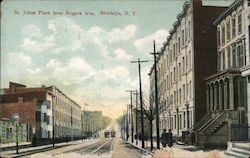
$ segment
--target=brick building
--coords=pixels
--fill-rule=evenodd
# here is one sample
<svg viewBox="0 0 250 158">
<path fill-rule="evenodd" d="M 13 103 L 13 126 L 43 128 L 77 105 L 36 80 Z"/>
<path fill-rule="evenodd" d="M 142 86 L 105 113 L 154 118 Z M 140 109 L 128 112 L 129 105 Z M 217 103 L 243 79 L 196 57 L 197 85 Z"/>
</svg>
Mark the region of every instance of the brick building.
<svg viewBox="0 0 250 158">
<path fill-rule="evenodd" d="M 73 137 L 82 137 L 81 120 L 81 107 L 74 101 L 66 95 L 60 90 L 54 86 L 45 87 L 47 86 L 33 87 L 29 88 L 24 85 L 10 82 L 9 88 L 2 89 L 1 92 L 4 95 L 1 95 L 1 102 L 0 117 L 10 118 L 12 114 L 16 112 L 20 115 L 20 122 L 31 124 L 33 129 L 33 134 L 36 134 L 37 137 L 46 138 L 53 138 L 53 126 L 56 139 L 57 138 L 61 138 L 70 137 L 74 139 Z"/>
<path fill-rule="evenodd" d="M 214 19 L 226 9 L 225 7 L 207 6 L 203 6 L 201 0 L 192 0 L 184 3 L 182 12 L 177 16 L 177 20 L 170 31 L 170 35 L 160 51 L 161 55 L 157 58 L 158 92 L 159 90 L 158 98 L 159 106 L 162 107 L 160 111 L 160 130 L 165 129 L 172 129 L 174 135 L 180 136 L 182 132 L 189 129 L 205 115 L 206 111 L 206 88 L 204 78 L 216 72 L 216 39 L 216 27 L 212 25 Z M 151 79 L 150 80 L 150 102 L 154 105 L 155 94 L 154 93 L 154 74 L 152 69 L 149 74 Z"/>
<path fill-rule="evenodd" d="M 45 87 L 33 88 L 25 90 L 26 86 L 23 85 L 10 82 L 10 88 L 4 89 L 3 88 L 4 95 L 1 95 L 1 101 L 0 99 L 1 104 L 0 109 L 0 119 L 4 119 L 5 118 L 11 120 L 11 118 L 14 113 L 18 113 L 20 118 L 19 123 L 22 124 L 30 124 L 32 128 L 32 135 L 41 138 L 52 138 L 52 123 L 51 98 L 52 98 L 50 94 L 46 91 Z"/>
</svg>

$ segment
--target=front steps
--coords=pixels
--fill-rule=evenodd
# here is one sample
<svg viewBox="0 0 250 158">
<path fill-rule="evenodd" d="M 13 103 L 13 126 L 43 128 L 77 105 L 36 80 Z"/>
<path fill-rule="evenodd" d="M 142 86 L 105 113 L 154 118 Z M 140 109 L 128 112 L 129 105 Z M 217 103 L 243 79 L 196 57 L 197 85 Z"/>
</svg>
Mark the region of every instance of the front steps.
<svg viewBox="0 0 250 158">
<path fill-rule="evenodd" d="M 235 157 L 240 158 L 250 158 L 250 142 L 243 142 L 239 143 L 241 142 L 236 143 L 228 142 L 227 152 L 226 150 L 225 154 Z"/>
</svg>

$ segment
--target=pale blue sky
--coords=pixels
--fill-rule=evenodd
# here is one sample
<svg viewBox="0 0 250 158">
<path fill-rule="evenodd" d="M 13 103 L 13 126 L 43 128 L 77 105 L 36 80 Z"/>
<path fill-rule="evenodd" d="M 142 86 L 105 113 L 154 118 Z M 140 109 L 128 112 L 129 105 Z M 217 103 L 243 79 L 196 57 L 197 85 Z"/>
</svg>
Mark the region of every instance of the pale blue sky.
<svg viewBox="0 0 250 158">
<path fill-rule="evenodd" d="M 71 1 L 45 0 L 41 1 L 33 0 L 7 0 L 1 3 L 2 18 L 1 19 L 1 88 L 8 86 L 9 81 L 22 83 L 28 86 L 55 85 L 65 93 L 82 105 L 87 102 L 90 105 L 88 109 L 92 110 L 96 109 L 103 110 L 104 114 L 110 115 L 113 118 L 118 116 L 129 102 L 129 95 L 124 91 L 128 89 L 138 89 L 138 76 L 137 71 L 138 66 L 129 62 L 139 58 L 150 60 L 150 62 L 142 65 L 143 88 L 146 96 L 148 88 L 148 73 L 152 63 L 152 57 L 148 54 L 152 49 L 153 38 L 157 44 L 157 49 L 160 48 L 168 35 L 168 31 L 176 20 L 176 16 L 181 12 L 184 1 L 180 0 L 164 1 L 136 0 L 138 1 L 120 1 L 116 0 L 108 1 Z M 112 11 L 124 13 L 125 11 L 129 11 L 129 16 L 124 16 L 101 15 L 100 11 Z M 232 1 L 227 0 L 215 1 L 209 0 L 204 3 L 207 5 L 229 5 Z M 66 15 L 66 11 L 73 12 L 93 12 L 96 16 L 84 15 L 76 16 Z M 64 15 L 38 15 L 38 11 L 46 11 L 51 13 L 54 11 L 63 12 Z M 23 15 L 24 10 L 26 12 L 36 12 L 36 15 Z M 137 14 L 135 16 L 131 15 L 133 11 Z"/>
</svg>

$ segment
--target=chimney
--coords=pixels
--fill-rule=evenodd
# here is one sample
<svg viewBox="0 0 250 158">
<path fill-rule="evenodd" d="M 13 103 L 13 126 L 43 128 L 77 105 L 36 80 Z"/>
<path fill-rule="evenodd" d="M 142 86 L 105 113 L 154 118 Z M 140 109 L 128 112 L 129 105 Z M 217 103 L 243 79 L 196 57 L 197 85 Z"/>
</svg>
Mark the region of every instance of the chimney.
<svg viewBox="0 0 250 158">
<path fill-rule="evenodd" d="M 18 97 L 18 103 L 23 103 L 23 97 Z"/>
<path fill-rule="evenodd" d="M 46 86 L 44 85 L 41 86 L 42 90 L 42 91 L 46 91 Z"/>
</svg>

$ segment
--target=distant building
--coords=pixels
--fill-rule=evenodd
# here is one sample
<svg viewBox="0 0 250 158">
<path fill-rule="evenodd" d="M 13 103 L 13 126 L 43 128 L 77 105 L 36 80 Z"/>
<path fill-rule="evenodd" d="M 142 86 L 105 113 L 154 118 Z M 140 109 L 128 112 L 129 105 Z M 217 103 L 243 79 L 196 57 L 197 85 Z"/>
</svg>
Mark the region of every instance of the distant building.
<svg viewBox="0 0 250 158">
<path fill-rule="evenodd" d="M 184 3 L 182 12 L 177 16 L 177 20 L 170 31 L 170 35 L 164 43 L 163 47 L 160 51 L 161 55 L 157 59 L 157 63 L 158 93 L 159 91 L 158 97 L 160 118 L 159 123 L 161 132 L 164 129 L 172 129 L 174 135 L 181 136 L 183 131 L 185 131 L 189 129 L 205 115 L 206 111 L 206 88 L 204 78 L 216 72 L 216 27 L 212 25 L 214 19 L 226 9 L 225 7 L 207 6 L 203 6 L 201 0 L 192 0 Z M 150 104 L 154 105 L 155 96 L 154 85 L 154 70 L 152 66 L 150 73 Z M 154 124 L 154 131 L 155 129 L 155 122 Z"/>
<path fill-rule="evenodd" d="M 83 135 L 88 137 L 94 135 L 92 134 L 96 135 L 99 130 L 103 129 L 103 116 L 101 111 L 82 111 L 82 121 Z"/>
</svg>

